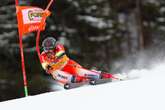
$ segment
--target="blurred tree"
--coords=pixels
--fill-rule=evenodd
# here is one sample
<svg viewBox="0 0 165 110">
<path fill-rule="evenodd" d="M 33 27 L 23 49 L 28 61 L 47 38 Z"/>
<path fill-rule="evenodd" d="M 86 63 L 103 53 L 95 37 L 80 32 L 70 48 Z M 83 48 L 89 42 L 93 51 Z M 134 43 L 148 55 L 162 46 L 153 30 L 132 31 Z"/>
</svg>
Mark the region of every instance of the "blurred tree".
<svg viewBox="0 0 165 110">
<path fill-rule="evenodd" d="M 76 60 L 83 63 L 83 65 L 101 65 L 105 63 L 109 68 L 109 64 L 112 60 L 112 59 L 120 57 L 121 55 L 125 55 L 136 52 L 139 46 L 142 48 L 150 46 L 153 42 L 157 42 L 163 39 L 164 28 L 163 23 L 164 25 L 164 1 L 160 0 L 151 2 L 150 0 L 143 0 L 145 1 L 137 0 L 135 2 L 131 0 L 101 0 L 97 1 L 93 0 L 88 1 L 80 0 L 57 0 L 52 6 L 53 13 L 48 20 L 48 24 L 45 32 L 43 32 L 41 41 L 46 35 L 50 35 L 47 33 L 53 34 L 60 40 L 64 41 L 68 51 L 71 57 L 75 58 L 77 56 Z M 2 42 L 0 48 L 9 48 L 4 50 L 3 54 L 11 60 L 13 60 L 18 57 L 15 53 L 19 53 L 17 40 L 18 42 L 17 32 L 17 28 L 15 16 L 13 12 L 15 9 L 14 5 L 14 1 L 5 0 L 2 5 L 0 9 L 1 17 L 0 26 L 1 30 L 0 33 Z M 25 51 L 29 52 L 34 54 L 35 48 L 35 37 L 30 37 L 25 39 Z M 31 0 L 31 4 L 40 7 L 45 8 L 49 0 Z M 25 0 L 22 0 L 21 5 L 27 4 Z M 156 33 L 160 37 L 154 37 Z M 18 62 L 17 60 L 10 62 Z M 34 36 L 33 34 L 28 36 Z"/>
<path fill-rule="evenodd" d="M 128 47 L 130 47 L 130 49 L 128 50 L 132 50 L 131 47 L 133 46 L 134 49 L 134 46 L 130 43 L 131 39 L 135 38 L 136 36 L 136 40 L 133 41 L 136 41 L 137 39 L 137 47 L 135 48 L 143 49 L 152 45 L 153 40 L 150 33 L 151 29 L 150 27 L 146 27 L 145 24 L 148 22 L 156 22 L 154 21 L 153 20 L 154 17 L 155 19 L 159 12 L 158 11 L 157 1 L 150 3 L 150 0 L 138 0 L 134 1 L 128 0 L 111 0 L 111 6 L 112 6 L 114 10 L 116 10 L 119 14 L 120 15 L 121 13 L 125 15 L 122 16 L 125 16 L 126 20 L 127 20 L 125 26 L 127 26 L 128 31 L 129 31 L 127 35 L 129 36 L 127 42 L 128 40 Z M 132 22 L 132 25 L 129 24 Z M 145 18 L 147 17 L 148 19 Z M 129 28 L 131 27 L 132 29 Z M 130 51 L 131 52 L 133 51 Z"/>
<path fill-rule="evenodd" d="M 136 53 L 140 49 L 146 48 L 153 45 L 158 45 L 165 40 L 165 0 L 134 0 L 136 1 L 128 0 L 62 0 L 56 0 L 51 7 L 52 15 L 48 18 L 46 30 L 41 34 L 41 41 L 47 36 L 52 34 L 61 42 L 66 46 L 67 50 L 69 56 L 83 65 L 89 68 L 95 66 L 103 70 L 107 70 L 111 67 L 111 63 L 116 59 L 122 56 L 126 56 L 131 53 Z M 1 0 L 0 9 L 0 58 L 1 62 L 0 63 L 1 67 L 0 70 L 4 70 L 8 73 L 12 75 L 21 71 L 20 66 L 20 59 L 17 28 L 15 10 L 14 0 Z M 35 50 L 35 34 L 33 33 L 24 38 L 24 42 L 26 65 L 28 76 L 31 80 L 35 74 L 43 72 L 36 53 Z M 25 5 L 26 4 L 40 7 L 45 8 L 49 0 L 19 0 L 21 5 Z M 3 74 L 0 78 L 3 79 Z M 9 80 L 13 80 L 11 77 Z M 1 85 L 3 82 L 0 81 Z M 0 89 L 3 91 L 3 88 Z"/>
<path fill-rule="evenodd" d="M 78 54 L 75 56 L 79 56 L 77 60 L 83 62 L 86 66 L 86 62 L 91 65 L 97 64 L 104 63 L 109 65 L 109 61 L 110 63 L 114 57 L 118 58 L 122 55 L 127 55 L 135 52 L 139 49 L 147 48 L 152 44 L 153 40 L 151 30 L 152 32 L 151 26 L 145 24 L 152 24 L 156 22 L 152 20 L 159 14 L 159 7 L 155 5 L 159 2 L 150 2 L 150 0 L 138 0 L 134 1 L 130 0 L 101 0 L 97 1 L 93 0 L 88 1 L 80 0 L 61 0 L 57 2 L 52 6 L 53 12 L 51 19 L 48 20 L 49 24 L 46 33 L 55 33 L 56 38 L 64 37 L 68 43 L 65 43 L 67 47 L 70 54 Z M 45 5 L 48 1 L 40 0 L 36 0 L 31 3 L 34 5 L 46 6 Z"/>
<path fill-rule="evenodd" d="M 17 28 L 17 23 L 15 11 L 15 0 L 2 0 L 0 6 L 0 72 L 0 101 L 2 101 L 20 97 L 23 97 L 23 83 L 21 69 L 21 65 L 19 49 L 19 44 Z M 41 66 L 37 64 L 39 64 L 36 59 L 38 58 L 35 52 L 34 54 L 35 48 L 34 49 L 35 42 L 35 38 L 31 41 L 33 34 L 28 35 L 31 36 L 28 38 L 24 38 L 24 43 L 25 51 L 24 49 L 25 55 L 25 60 L 28 78 L 28 80 L 32 81 L 33 83 L 30 88 L 30 94 L 36 94 L 36 92 L 34 92 L 34 88 L 35 90 L 39 89 L 37 93 L 47 92 L 46 91 L 50 90 L 49 86 L 49 82 L 46 81 L 46 78 L 44 81 L 40 73 L 41 68 L 38 67 Z M 27 1 L 22 2 L 19 0 L 21 5 L 25 5 Z M 41 76 L 39 77 L 34 77 L 37 73 Z M 37 83 L 40 82 L 40 84 Z"/>
<path fill-rule="evenodd" d="M 106 65 L 108 63 L 107 58 L 111 60 L 111 54 L 109 54 L 111 46 L 109 43 L 111 41 L 112 35 L 115 33 L 111 29 L 115 26 L 113 20 L 113 16 L 108 13 L 112 13 L 108 4 L 107 6 L 108 1 L 104 0 L 99 1 L 91 0 L 92 1 L 76 0 L 71 1 L 69 0 L 59 0 L 61 1 L 56 1 L 56 2 L 53 7 L 52 5 L 53 11 L 53 15 L 52 13 L 51 19 L 48 20 L 49 24 L 49 28 L 48 26 L 46 33 L 55 33 L 55 37 L 56 36 L 60 38 L 63 37 L 67 39 L 69 45 L 67 45 L 68 49 L 68 52 L 73 55 L 76 54 L 80 57 L 76 60 L 81 60 L 82 64 L 84 61 L 84 65 L 88 64 L 91 65 L 98 64 L 103 61 Z M 32 5 L 33 4 L 38 4 L 38 2 L 42 2 L 41 0 L 39 1 L 33 1 Z M 100 49 L 100 48 L 105 48 L 101 50 Z M 93 59 L 98 59 L 96 60 Z"/>
</svg>

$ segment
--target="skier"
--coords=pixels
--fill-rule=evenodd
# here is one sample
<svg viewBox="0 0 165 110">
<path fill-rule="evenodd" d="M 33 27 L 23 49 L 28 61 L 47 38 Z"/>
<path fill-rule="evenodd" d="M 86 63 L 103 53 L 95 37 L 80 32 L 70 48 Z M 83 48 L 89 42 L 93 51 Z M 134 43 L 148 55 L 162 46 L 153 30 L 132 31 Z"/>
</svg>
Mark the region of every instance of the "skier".
<svg viewBox="0 0 165 110">
<path fill-rule="evenodd" d="M 76 62 L 69 58 L 67 56 L 65 52 L 64 46 L 56 41 L 56 39 L 52 37 L 47 37 L 42 43 L 43 51 L 41 54 L 41 60 L 42 66 L 47 73 L 51 75 L 54 79 L 63 84 L 70 83 L 77 83 L 85 81 L 83 80 L 92 79 L 110 78 L 114 78 L 112 74 L 111 74 L 100 72 L 93 70 L 89 70 L 84 68 Z"/>
</svg>

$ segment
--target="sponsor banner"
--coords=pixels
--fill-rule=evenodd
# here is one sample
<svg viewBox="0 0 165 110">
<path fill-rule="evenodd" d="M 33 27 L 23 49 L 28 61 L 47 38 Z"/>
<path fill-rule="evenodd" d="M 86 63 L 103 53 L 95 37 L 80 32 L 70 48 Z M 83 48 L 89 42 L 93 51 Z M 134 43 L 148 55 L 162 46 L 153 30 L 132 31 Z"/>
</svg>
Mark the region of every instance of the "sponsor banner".
<svg viewBox="0 0 165 110">
<path fill-rule="evenodd" d="M 47 18 L 50 14 L 50 12 L 49 11 L 45 11 L 42 9 L 37 7 L 25 6 L 17 6 L 17 11 L 18 27 L 20 36 L 23 36 L 25 34 L 39 30 L 44 30 L 45 28 L 46 23 L 45 25 L 46 16 Z"/>
</svg>

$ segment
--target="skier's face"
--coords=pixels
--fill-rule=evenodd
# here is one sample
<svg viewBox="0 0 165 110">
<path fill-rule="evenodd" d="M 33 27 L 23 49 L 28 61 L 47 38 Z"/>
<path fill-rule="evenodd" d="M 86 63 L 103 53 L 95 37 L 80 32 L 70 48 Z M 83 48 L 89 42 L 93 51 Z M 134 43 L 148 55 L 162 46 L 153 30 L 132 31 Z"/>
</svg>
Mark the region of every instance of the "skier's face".
<svg viewBox="0 0 165 110">
<path fill-rule="evenodd" d="M 47 51 L 47 58 L 50 60 L 54 60 L 55 58 L 55 53 L 53 51 L 49 51 L 48 53 Z"/>
</svg>

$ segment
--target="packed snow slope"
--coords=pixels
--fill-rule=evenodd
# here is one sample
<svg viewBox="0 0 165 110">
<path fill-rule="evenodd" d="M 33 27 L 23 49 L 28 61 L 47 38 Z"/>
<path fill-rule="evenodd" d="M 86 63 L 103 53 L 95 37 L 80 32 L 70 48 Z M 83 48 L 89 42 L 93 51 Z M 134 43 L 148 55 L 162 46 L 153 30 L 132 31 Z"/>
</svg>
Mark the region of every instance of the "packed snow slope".
<svg viewBox="0 0 165 110">
<path fill-rule="evenodd" d="M 86 86 L 75 89 L 69 90 L 64 90 L 56 92 L 47 93 L 35 96 L 30 96 L 25 98 L 17 99 L 9 101 L 1 102 L 0 105 L 0 110 L 165 110 L 165 64 L 161 64 L 149 70 L 133 70 L 128 74 L 140 74 L 140 78 L 137 79 L 118 82 L 109 83 L 95 86 Z"/>
</svg>

